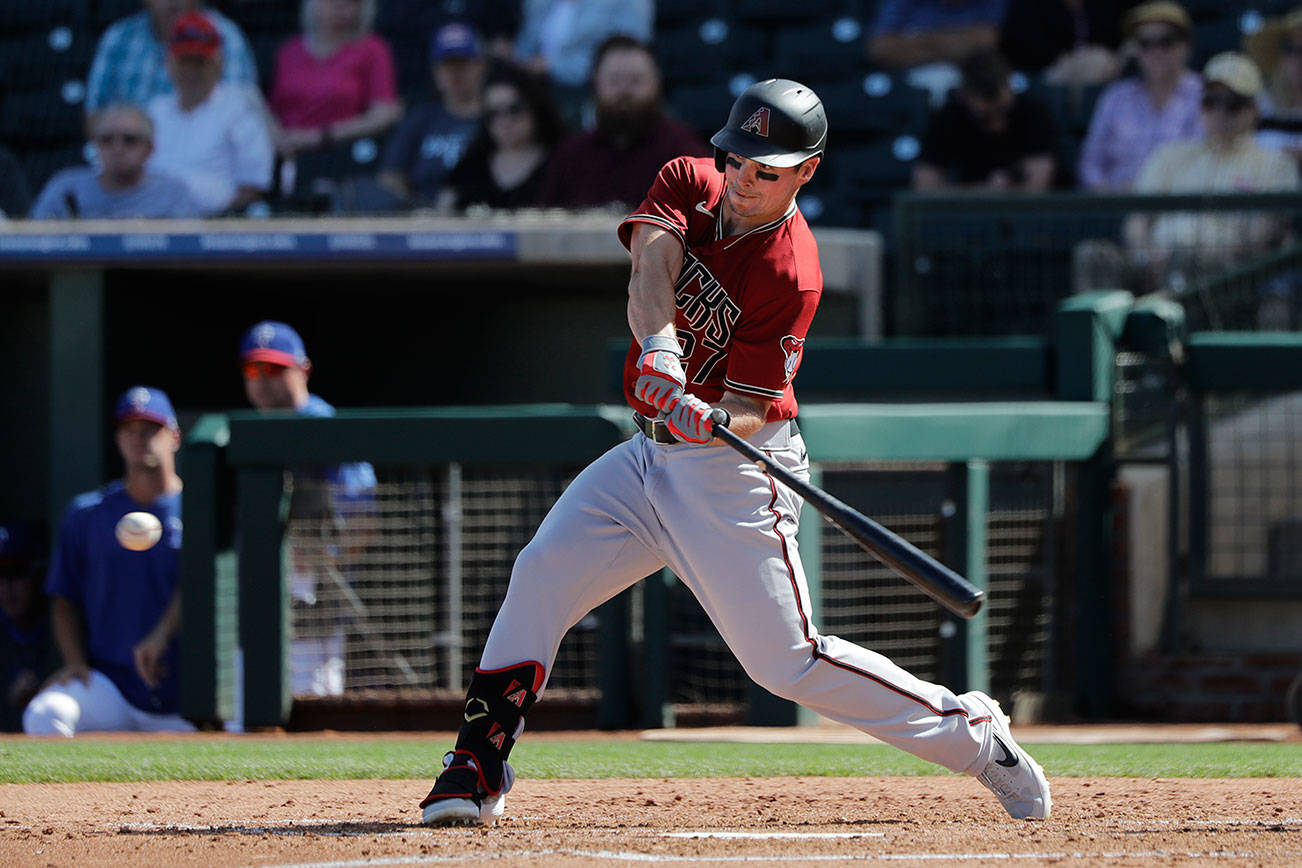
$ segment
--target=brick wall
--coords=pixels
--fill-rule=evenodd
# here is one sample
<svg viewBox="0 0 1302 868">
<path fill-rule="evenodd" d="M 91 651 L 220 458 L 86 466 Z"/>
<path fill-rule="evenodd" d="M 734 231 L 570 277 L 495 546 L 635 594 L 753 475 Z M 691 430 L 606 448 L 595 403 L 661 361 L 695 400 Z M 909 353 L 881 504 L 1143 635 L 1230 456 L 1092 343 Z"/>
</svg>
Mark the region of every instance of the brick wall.
<svg viewBox="0 0 1302 868">
<path fill-rule="evenodd" d="M 1146 719 L 1177 722 L 1280 722 L 1288 720 L 1285 698 L 1289 685 L 1302 671 L 1302 655 L 1244 655 L 1155 654 L 1127 661 L 1118 676 L 1117 705 L 1119 713 Z"/>
</svg>

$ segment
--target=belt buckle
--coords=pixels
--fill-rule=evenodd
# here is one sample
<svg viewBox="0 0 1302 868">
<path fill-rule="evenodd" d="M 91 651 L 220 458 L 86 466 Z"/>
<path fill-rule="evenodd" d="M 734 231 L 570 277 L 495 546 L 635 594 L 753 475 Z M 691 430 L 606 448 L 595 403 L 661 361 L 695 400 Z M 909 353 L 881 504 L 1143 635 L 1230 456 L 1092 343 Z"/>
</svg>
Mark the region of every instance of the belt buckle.
<svg viewBox="0 0 1302 868">
<path fill-rule="evenodd" d="M 660 444 L 671 444 L 677 441 L 670 432 L 664 420 L 646 417 L 639 413 L 634 413 L 635 421 L 641 433 L 653 442 Z"/>
</svg>

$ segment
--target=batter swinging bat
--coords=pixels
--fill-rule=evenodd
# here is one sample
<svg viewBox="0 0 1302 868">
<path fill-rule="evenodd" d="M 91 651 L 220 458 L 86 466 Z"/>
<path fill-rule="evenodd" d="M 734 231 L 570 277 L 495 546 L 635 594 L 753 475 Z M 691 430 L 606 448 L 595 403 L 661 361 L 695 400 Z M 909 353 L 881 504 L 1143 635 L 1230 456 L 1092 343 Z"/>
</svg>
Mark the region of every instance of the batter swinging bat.
<svg viewBox="0 0 1302 868">
<path fill-rule="evenodd" d="M 716 411 L 713 434 L 766 471 L 800 496 L 871 554 L 952 612 L 964 618 L 971 618 L 980 610 L 986 594 L 957 573 L 934 559 L 894 533 L 828 493 L 798 477 L 720 423 L 724 416 Z"/>
</svg>

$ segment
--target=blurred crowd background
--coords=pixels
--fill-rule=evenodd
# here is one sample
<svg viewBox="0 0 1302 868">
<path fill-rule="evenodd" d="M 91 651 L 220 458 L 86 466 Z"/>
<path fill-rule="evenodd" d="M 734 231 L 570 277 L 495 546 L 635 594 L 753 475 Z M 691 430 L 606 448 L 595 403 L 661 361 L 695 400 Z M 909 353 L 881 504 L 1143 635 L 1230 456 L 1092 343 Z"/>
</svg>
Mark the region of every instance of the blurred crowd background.
<svg viewBox="0 0 1302 868">
<path fill-rule="evenodd" d="M 244 216 L 466 211 L 536 207 L 628 209 L 639 201 L 660 163 L 682 153 L 701 153 L 736 94 L 758 78 L 791 77 L 811 85 L 826 102 L 832 134 L 826 167 L 802 195 L 801 208 L 814 224 L 885 229 L 891 193 L 904 189 L 1064 190 L 1170 192 L 1170 178 L 1144 166 L 1162 145 L 1198 139 L 1232 120 L 1269 152 L 1296 159 L 1302 139 L 1302 10 L 1283 0 L 1152 2 L 1089 0 L 516 0 L 53 0 L 0 8 L 0 210 L 11 218 Z M 1255 153 L 1238 158 L 1250 171 L 1199 179 L 1214 189 L 1291 189 L 1298 181 L 1285 162 Z"/>
</svg>

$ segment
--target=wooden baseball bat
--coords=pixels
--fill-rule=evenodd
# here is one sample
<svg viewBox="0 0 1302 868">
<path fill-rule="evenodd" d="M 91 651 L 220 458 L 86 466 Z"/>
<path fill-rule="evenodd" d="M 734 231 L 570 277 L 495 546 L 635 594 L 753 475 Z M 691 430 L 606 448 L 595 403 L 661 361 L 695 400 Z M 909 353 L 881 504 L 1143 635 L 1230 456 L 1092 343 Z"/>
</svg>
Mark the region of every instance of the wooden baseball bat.
<svg viewBox="0 0 1302 868">
<path fill-rule="evenodd" d="M 795 492 L 872 555 L 955 614 L 970 619 L 980 610 L 986 595 L 960 575 L 920 550 L 904 539 L 823 490 L 803 480 L 768 457 L 765 453 L 719 423 L 723 418 L 722 414 L 714 416 L 713 434 Z"/>
</svg>

